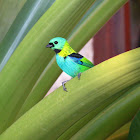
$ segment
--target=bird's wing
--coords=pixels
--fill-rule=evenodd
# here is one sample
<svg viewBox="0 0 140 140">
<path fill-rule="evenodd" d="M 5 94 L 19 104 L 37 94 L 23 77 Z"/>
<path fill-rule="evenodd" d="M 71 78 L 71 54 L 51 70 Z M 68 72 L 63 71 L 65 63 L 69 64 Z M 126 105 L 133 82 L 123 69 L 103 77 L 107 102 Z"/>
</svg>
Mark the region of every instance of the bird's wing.
<svg viewBox="0 0 140 140">
<path fill-rule="evenodd" d="M 87 67 L 91 67 L 90 68 L 94 66 L 93 63 L 88 60 L 88 59 L 77 53 L 73 53 L 69 55 L 68 56 L 76 63 Z"/>
</svg>

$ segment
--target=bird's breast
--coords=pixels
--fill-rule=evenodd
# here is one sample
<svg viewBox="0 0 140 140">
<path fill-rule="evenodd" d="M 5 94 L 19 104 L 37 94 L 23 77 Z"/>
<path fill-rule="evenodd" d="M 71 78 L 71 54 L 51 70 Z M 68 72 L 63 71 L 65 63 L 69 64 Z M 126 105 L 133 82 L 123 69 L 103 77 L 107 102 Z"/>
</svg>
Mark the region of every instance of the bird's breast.
<svg viewBox="0 0 140 140">
<path fill-rule="evenodd" d="M 78 65 L 74 62 L 68 57 L 65 57 L 65 58 L 58 55 L 56 55 L 56 60 L 58 65 L 64 72 L 73 77 L 77 76 L 77 74 L 78 74 L 80 69 L 79 65 Z"/>
<path fill-rule="evenodd" d="M 56 56 L 56 60 L 59 67 L 62 69 L 64 65 L 65 59 L 64 61 L 64 57 L 62 57 L 57 54 Z"/>
</svg>

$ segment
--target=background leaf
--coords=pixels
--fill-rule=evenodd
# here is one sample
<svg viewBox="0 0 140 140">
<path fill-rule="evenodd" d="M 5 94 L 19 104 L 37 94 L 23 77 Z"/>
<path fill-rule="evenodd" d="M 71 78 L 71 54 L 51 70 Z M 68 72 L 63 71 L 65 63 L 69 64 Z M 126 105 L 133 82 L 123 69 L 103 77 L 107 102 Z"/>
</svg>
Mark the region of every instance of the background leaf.
<svg viewBox="0 0 140 140">
<path fill-rule="evenodd" d="M 99 103 L 101 104 L 97 106 L 96 109 L 93 110 L 87 114 L 83 117 L 79 119 L 76 123 L 67 129 L 58 139 L 61 140 L 65 139 L 69 139 L 74 135 L 82 128 L 90 121 L 95 117 L 101 112 L 104 111 L 105 108 L 111 104 L 113 104 L 118 98 L 122 98 L 122 96 L 124 96 L 129 89 L 130 91 L 131 87 L 132 89 L 134 85 L 132 86 L 130 86 L 130 87 L 120 91 L 121 92 L 115 93 L 115 94 L 110 97 L 112 98 L 108 98 L 101 103 Z"/>
<path fill-rule="evenodd" d="M 128 138 L 128 140 L 139 140 L 140 138 L 140 110 L 139 110 L 136 115 L 133 121 L 132 122 L 131 127 L 130 125 L 130 130 Z"/>
<path fill-rule="evenodd" d="M 123 126 L 110 136 L 105 140 L 126 140 L 128 137 L 128 135 L 131 123 L 130 121 L 129 123 L 127 123 Z"/>
<path fill-rule="evenodd" d="M 18 13 L 24 5 L 27 0 L 0 0 L 0 43 L 6 34 L 11 25 L 16 17 Z"/>
<path fill-rule="evenodd" d="M 115 1 L 109 0 L 98 0 L 92 5 L 79 22 L 70 34 L 68 38 L 69 38 L 69 42 L 72 47 L 74 50 L 79 51 L 86 43 L 107 21 L 126 1 L 127 3 L 127 0 L 120 0 L 113 2 Z M 34 105 L 42 99 L 55 81 L 56 79 L 62 71 L 60 69 L 57 65 L 55 61 L 55 58 L 53 58 L 42 74 L 34 87 L 30 93 L 30 94 L 26 100 L 19 113 L 17 116 L 17 118 L 21 116 L 22 115 Z M 49 84 L 48 82 L 49 80 Z"/>
<path fill-rule="evenodd" d="M 9 59 L 12 54 L 15 50 L 19 44 L 28 32 L 32 27 L 44 13 L 53 3 L 56 0 L 28 0 L 23 7 L 17 16 L 11 27 L 5 37 L 0 46 L 0 71 L 1 71 Z"/>
<path fill-rule="evenodd" d="M 139 108 L 140 106 L 140 102 L 139 104 L 140 98 L 140 84 L 136 85 L 128 92 L 126 96 L 123 97 L 115 102 L 93 119 L 86 125 L 77 133 L 70 139 L 75 140 L 80 140 L 84 139 L 87 140 L 100 139 L 104 139 L 106 138 L 116 130 L 129 121 L 130 121 Z"/>
<path fill-rule="evenodd" d="M 53 56 L 54 54 L 52 51 L 45 48 L 51 38 L 58 36 L 67 38 L 70 33 L 75 26 L 82 17 L 89 7 L 93 4 L 94 0 L 66 0 L 68 1 L 62 0 L 57 0 L 40 19 L 30 31 L 26 36 L 14 53 L 9 61 L 0 74 L 0 87 L 1 91 L 0 96 L 0 115 L 1 113 L 0 122 L 0 132 L 2 132 L 14 122 L 15 118 L 21 107 L 34 85 L 41 74 Z"/>
</svg>

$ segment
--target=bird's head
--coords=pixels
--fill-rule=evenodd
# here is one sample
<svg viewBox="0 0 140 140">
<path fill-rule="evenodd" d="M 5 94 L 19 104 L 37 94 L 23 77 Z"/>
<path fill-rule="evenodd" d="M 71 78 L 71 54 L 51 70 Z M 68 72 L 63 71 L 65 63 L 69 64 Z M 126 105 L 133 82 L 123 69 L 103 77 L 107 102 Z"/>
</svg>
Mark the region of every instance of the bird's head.
<svg viewBox="0 0 140 140">
<path fill-rule="evenodd" d="M 56 52 L 56 53 L 60 52 L 63 48 L 66 42 L 66 39 L 60 37 L 56 37 L 56 38 L 51 39 L 49 43 L 49 44 L 45 47 L 50 48 Z"/>
</svg>

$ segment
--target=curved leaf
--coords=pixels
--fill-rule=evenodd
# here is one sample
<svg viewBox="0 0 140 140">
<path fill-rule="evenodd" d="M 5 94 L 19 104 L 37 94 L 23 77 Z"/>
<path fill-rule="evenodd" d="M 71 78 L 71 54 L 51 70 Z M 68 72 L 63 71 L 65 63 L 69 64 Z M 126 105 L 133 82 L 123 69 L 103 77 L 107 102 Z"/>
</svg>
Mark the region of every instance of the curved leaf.
<svg viewBox="0 0 140 140">
<path fill-rule="evenodd" d="M 72 47 L 77 51 L 79 51 L 88 40 L 98 31 L 121 6 L 126 2 L 128 1 L 126 0 L 118 0 L 114 2 L 115 1 L 109 0 L 97 0 L 99 1 L 95 1 L 95 2 L 80 21 L 78 24 L 69 36 L 69 42 Z M 35 86 L 32 90 L 29 96 L 26 101 L 22 107 L 22 108 L 17 116 L 17 118 L 21 116 L 23 114 L 43 98 L 61 72 L 60 68 L 57 65 L 54 58 L 46 68 L 45 70 L 37 82 Z M 48 82 L 50 83 L 46 84 L 48 80 L 50 81 Z M 112 8 L 107 8 L 110 7 Z M 79 40 L 80 38 L 80 42 Z M 52 71 L 53 69 L 53 73 Z"/>
<path fill-rule="evenodd" d="M 4 39 L 0 45 L 0 71 L 1 71 L 9 59 L 12 54 L 15 50 L 19 44 L 28 32 L 32 27 L 44 13 L 53 3 L 56 0 L 28 0 L 23 7 L 16 18 L 11 27 L 6 35 Z"/>
<path fill-rule="evenodd" d="M 74 135 L 82 128 L 90 121 L 95 117 L 96 117 L 96 115 L 105 109 L 108 105 L 113 104 L 113 102 L 119 98 L 120 98 L 128 93 L 126 92 L 132 88 L 135 85 L 131 86 L 117 93 L 116 93 L 109 98 L 108 98 L 101 103 L 100 104 L 98 107 L 89 113 L 84 116 L 84 117 L 79 120 L 73 125 L 64 132 L 58 139 L 59 140 L 69 139 Z"/>
<path fill-rule="evenodd" d="M 2 41 L 8 31 L 8 30 L 16 17 L 19 12 L 24 5 L 27 0 L 0 0 L 0 42 Z"/>
<path fill-rule="evenodd" d="M 0 136 L 0 140 L 1 139 L 7 140 L 10 136 L 10 138 L 16 140 L 21 139 L 19 140 L 31 139 L 33 135 L 36 140 L 45 139 L 56 139 L 66 130 L 71 126 L 78 120 L 83 117 L 88 113 L 97 108 L 102 102 L 111 97 L 118 92 L 140 81 L 140 48 L 124 53 L 108 60 L 84 72 L 81 76 L 81 78 L 79 81 L 77 77 L 68 82 L 66 85 L 68 92 L 63 91 L 63 88 L 61 87 L 48 96 L 36 105 L 21 117 L 10 127 Z M 121 122 L 126 122 L 135 112 L 140 102 L 140 92 L 136 92 L 136 94 L 128 94 L 123 98 L 119 100 L 122 103 L 118 105 L 121 106 L 123 102 L 122 99 L 126 104 L 122 107 L 127 107 L 126 105 L 132 105 L 130 115 L 131 116 L 127 115 L 127 119 Z M 16 132 L 19 127 L 20 131 Z M 127 99 L 129 98 L 130 104 L 129 103 Z M 121 110 L 124 108 L 120 108 Z"/>
<path fill-rule="evenodd" d="M 112 17 L 115 12 L 117 12 L 120 7 L 124 5 L 128 0 L 119 0 L 115 1 L 111 0 L 99 0 L 94 3 L 96 4 L 92 6 L 89 10 L 87 14 L 88 18 L 87 20 L 84 20 L 84 16 L 83 19 L 81 19 L 85 21 L 80 21 L 82 22 L 80 27 L 80 31 L 77 27 L 77 29 L 72 37 L 71 35 L 70 42 L 72 39 L 71 45 L 74 46 L 78 47 L 79 46 L 84 46 L 87 41 L 94 35 L 95 35 L 103 25 Z M 81 41 L 79 42 L 79 37 Z"/>
<path fill-rule="evenodd" d="M 131 127 L 130 125 L 130 130 L 128 138 L 128 140 L 139 140 L 140 138 L 140 110 L 139 110 L 136 115 L 133 121 L 132 122 Z"/>
<path fill-rule="evenodd" d="M 31 90 L 39 77 L 53 56 L 54 54 L 52 51 L 45 48 L 50 39 L 56 36 L 61 36 L 67 38 L 70 33 L 80 19 L 90 6 L 93 4 L 94 0 L 66 0 L 57 0 L 38 21 L 26 36 L 19 46 L 11 57 L 7 64 L 1 72 L 0 75 L 0 91 L 1 89 L 0 97 L 0 115 L 1 113 L 0 122 L 0 132 L 2 132 L 13 123 L 17 114 L 28 95 Z"/>
<path fill-rule="evenodd" d="M 86 125 L 77 133 L 70 139 L 75 140 L 86 140 L 101 139 L 105 139 L 123 125 L 132 119 L 132 118 L 140 107 L 140 82 L 139 84 L 134 86 L 128 93 L 127 91 L 127 95 L 123 97 L 119 100 L 115 102 L 93 119 Z"/>
<path fill-rule="evenodd" d="M 105 140 L 126 140 L 128 137 L 128 135 L 131 123 L 130 121 L 129 123 L 127 123 L 123 126 L 110 136 Z"/>
</svg>

